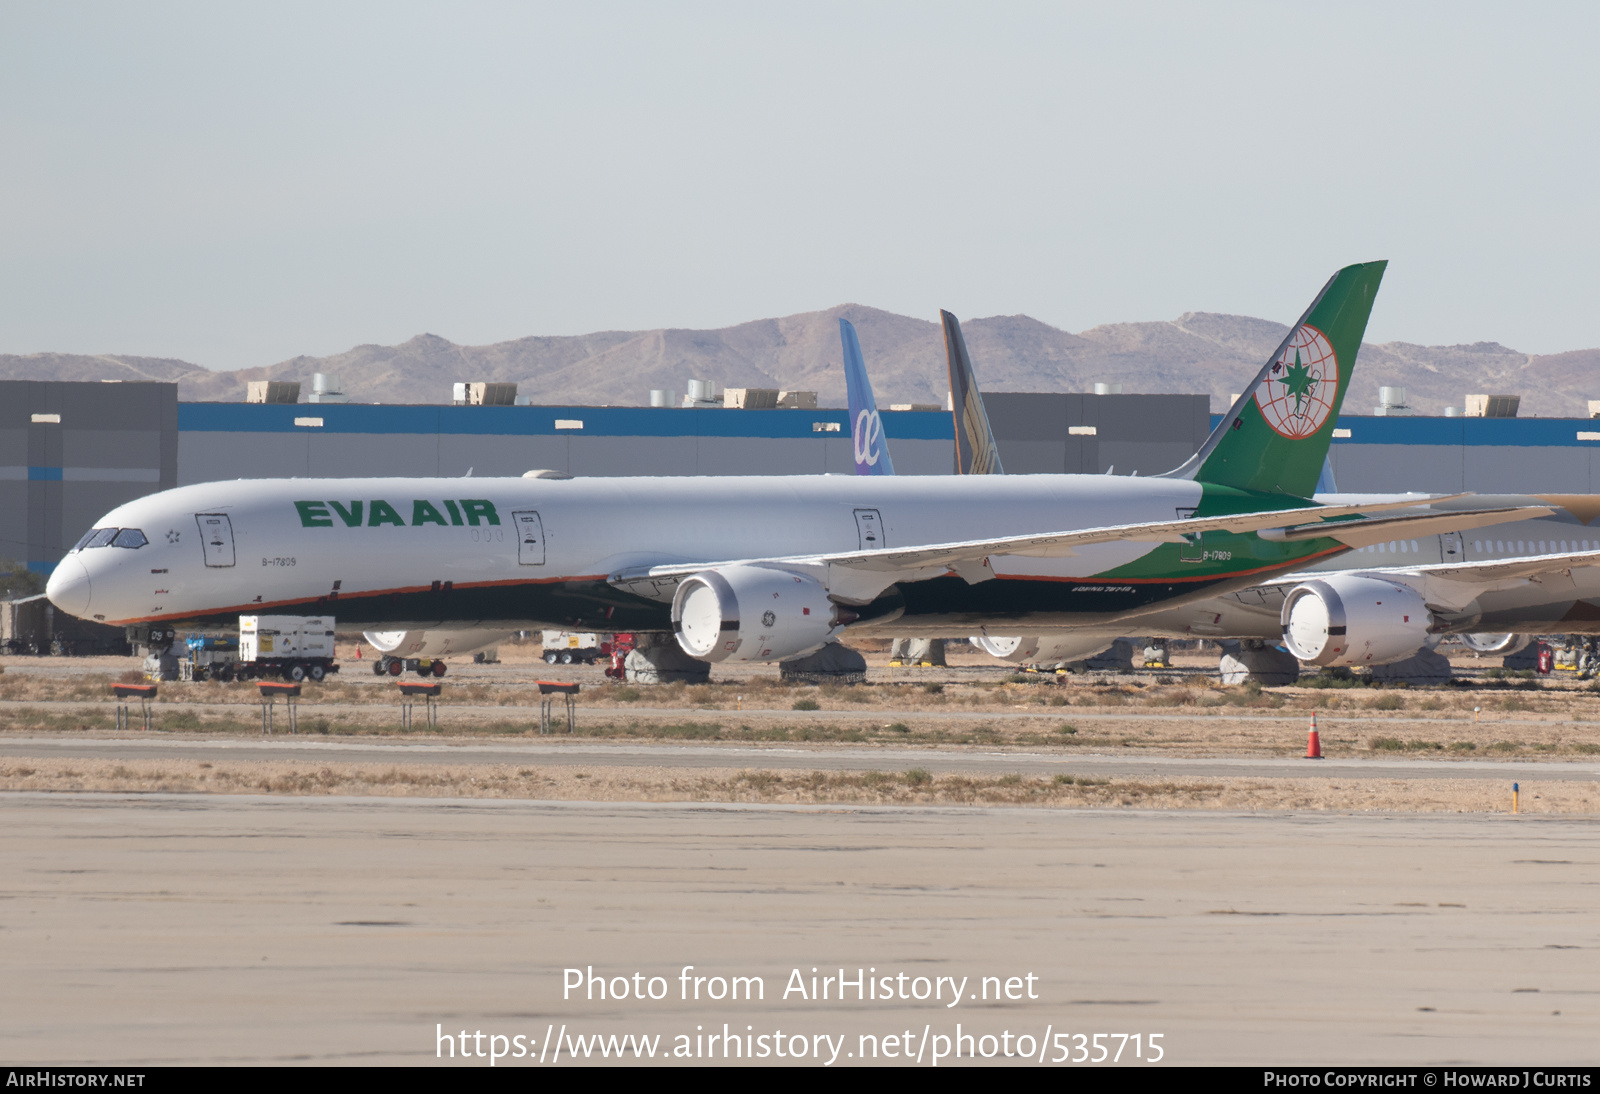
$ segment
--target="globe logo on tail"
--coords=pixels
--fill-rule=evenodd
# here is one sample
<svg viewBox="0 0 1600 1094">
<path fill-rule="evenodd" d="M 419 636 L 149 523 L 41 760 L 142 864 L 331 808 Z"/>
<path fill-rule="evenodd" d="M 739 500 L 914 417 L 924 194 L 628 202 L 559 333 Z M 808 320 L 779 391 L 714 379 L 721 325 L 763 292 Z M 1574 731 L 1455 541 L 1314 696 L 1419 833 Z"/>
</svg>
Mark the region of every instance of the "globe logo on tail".
<svg viewBox="0 0 1600 1094">
<path fill-rule="evenodd" d="M 854 458 L 857 465 L 876 466 L 881 456 L 880 442 L 883 434 L 881 420 L 876 410 L 861 410 L 856 417 L 853 432 Z"/>
<path fill-rule="evenodd" d="M 1273 430 L 1286 438 L 1299 439 L 1309 437 L 1321 427 L 1332 412 L 1338 395 L 1340 373 L 1336 355 L 1326 335 L 1310 325 L 1302 325 L 1294 333 L 1285 349 L 1272 364 L 1265 379 L 1256 387 L 1255 400 L 1264 419 Z"/>
</svg>

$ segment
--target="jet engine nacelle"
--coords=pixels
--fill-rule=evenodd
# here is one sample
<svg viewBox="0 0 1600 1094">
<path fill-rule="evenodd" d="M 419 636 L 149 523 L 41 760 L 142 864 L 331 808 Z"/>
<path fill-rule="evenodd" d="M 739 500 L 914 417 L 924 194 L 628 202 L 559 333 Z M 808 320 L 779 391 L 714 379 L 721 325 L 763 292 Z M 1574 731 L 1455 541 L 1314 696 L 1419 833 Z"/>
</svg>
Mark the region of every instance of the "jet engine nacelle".
<svg viewBox="0 0 1600 1094">
<path fill-rule="evenodd" d="M 784 661 L 820 648 L 856 616 L 834 605 L 822 584 L 809 576 L 767 567 L 746 565 L 711 568 L 681 580 L 672 602 L 672 621 L 678 644 L 690 657 L 713 662 Z"/>
<path fill-rule="evenodd" d="M 1385 664 L 1403 660 L 1438 641 L 1430 632 L 1431 615 L 1421 595 L 1411 588 L 1376 576 L 1341 576 L 1306 582 L 1293 588 L 1286 597 L 1281 612 L 1282 633 L 1286 649 L 1302 662 L 1322 666 L 1348 666 Z"/>
<path fill-rule="evenodd" d="M 1051 664 L 1082 659 L 1105 650 L 1112 640 L 1103 635 L 1068 635 L 1040 637 L 1006 637 L 974 636 L 968 640 L 980 650 L 997 658 L 1016 663 L 1033 664 Z"/>
<path fill-rule="evenodd" d="M 398 658 L 440 658 L 445 656 L 467 654 L 503 643 L 511 631 L 489 628 L 432 628 L 425 630 L 393 631 L 363 631 L 363 636 L 379 653 Z"/>
<path fill-rule="evenodd" d="M 1506 656 L 1519 652 L 1532 642 L 1534 636 L 1514 633 L 1465 633 L 1459 636 L 1467 648 L 1479 654 Z"/>
</svg>

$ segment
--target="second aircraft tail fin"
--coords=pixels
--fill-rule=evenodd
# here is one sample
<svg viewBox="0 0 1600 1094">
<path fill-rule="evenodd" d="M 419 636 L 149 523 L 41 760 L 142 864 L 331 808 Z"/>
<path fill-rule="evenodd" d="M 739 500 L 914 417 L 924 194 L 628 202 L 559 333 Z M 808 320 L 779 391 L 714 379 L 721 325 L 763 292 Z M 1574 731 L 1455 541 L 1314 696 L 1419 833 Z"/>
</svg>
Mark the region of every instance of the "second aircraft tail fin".
<svg viewBox="0 0 1600 1094">
<path fill-rule="evenodd" d="M 840 326 L 856 474 L 861 475 L 893 475 L 894 471 L 872 389 L 866 371 L 857 333 L 851 323 L 841 318 Z"/>
<path fill-rule="evenodd" d="M 1004 474 L 992 429 L 988 420 L 958 320 L 949 311 L 940 311 L 946 341 L 950 388 L 955 428 L 955 470 L 957 474 Z"/>
</svg>

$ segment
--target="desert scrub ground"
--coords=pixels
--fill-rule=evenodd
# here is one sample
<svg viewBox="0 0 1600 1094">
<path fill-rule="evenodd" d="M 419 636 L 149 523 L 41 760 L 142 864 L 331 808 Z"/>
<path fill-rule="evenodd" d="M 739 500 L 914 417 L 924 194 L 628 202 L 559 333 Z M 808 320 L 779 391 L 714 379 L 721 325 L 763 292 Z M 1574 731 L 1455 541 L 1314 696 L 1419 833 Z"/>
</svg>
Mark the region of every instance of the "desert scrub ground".
<svg viewBox="0 0 1600 1094">
<path fill-rule="evenodd" d="M 916 767 L 897 772 L 801 771 L 611 767 L 589 771 L 561 766 L 468 764 L 414 765 L 254 761 L 0 759 L 0 790 L 46 792 L 189 793 L 504 798 L 545 800 L 730 802 L 835 805 L 942 805 L 1117 809 L 1173 809 L 1508 813 L 1510 796 L 1500 784 L 1468 779 L 1395 780 L 1216 778 L 1104 778 L 1065 773 L 1052 776 L 935 774 Z M 1600 809 L 1600 786 L 1590 782 L 1552 780 L 1523 786 L 1521 812 L 1584 814 Z"/>
<path fill-rule="evenodd" d="M 1303 678 L 1297 687 L 1225 686 L 1197 670 L 1060 676 L 958 667 L 935 679 L 924 674 L 941 670 L 874 670 L 864 685 L 793 684 L 769 670 L 700 684 L 640 685 L 603 681 L 597 669 L 587 669 L 577 704 L 576 735 L 586 738 L 958 747 L 967 746 L 1084 750 L 1137 749 L 1197 755 L 1303 753 L 1311 717 L 1316 716 L 1324 751 L 1330 755 L 1404 753 L 1441 759 L 1578 758 L 1600 753 L 1600 688 L 1566 677 L 1537 680 L 1493 670 L 1437 687 L 1380 686 L 1361 678 L 1331 674 Z M 116 725 L 110 684 L 136 670 L 60 673 L 60 659 L 34 659 L 0 669 L 0 741 L 8 734 L 104 733 Z M 538 694 L 529 682 L 482 670 L 478 676 L 445 679 L 437 731 L 415 730 L 410 735 L 452 739 L 533 736 L 538 734 Z M 357 670 L 319 685 L 306 684 L 299 706 L 299 731 L 312 736 L 400 736 L 400 699 L 392 682 Z M 163 683 L 151 708 L 153 731 L 172 734 L 237 735 L 261 733 L 261 700 L 253 683 Z M 282 705 L 273 712 L 276 732 L 288 728 Z"/>
</svg>

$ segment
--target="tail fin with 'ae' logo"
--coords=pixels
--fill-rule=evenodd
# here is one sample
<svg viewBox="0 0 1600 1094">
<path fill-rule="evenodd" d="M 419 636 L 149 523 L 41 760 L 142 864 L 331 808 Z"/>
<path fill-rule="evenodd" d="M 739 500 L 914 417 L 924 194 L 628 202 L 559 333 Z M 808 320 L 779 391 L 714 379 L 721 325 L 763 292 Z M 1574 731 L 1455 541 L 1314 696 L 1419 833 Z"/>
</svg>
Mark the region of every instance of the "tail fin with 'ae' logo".
<svg viewBox="0 0 1600 1094">
<path fill-rule="evenodd" d="M 856 330 L 850 322 L 840 318 L 840 329 L 847 389 L 855 468 L 858 475 L 890 475 L 894 473 L 880 417 L 865 366 Z"/>
</svg>

